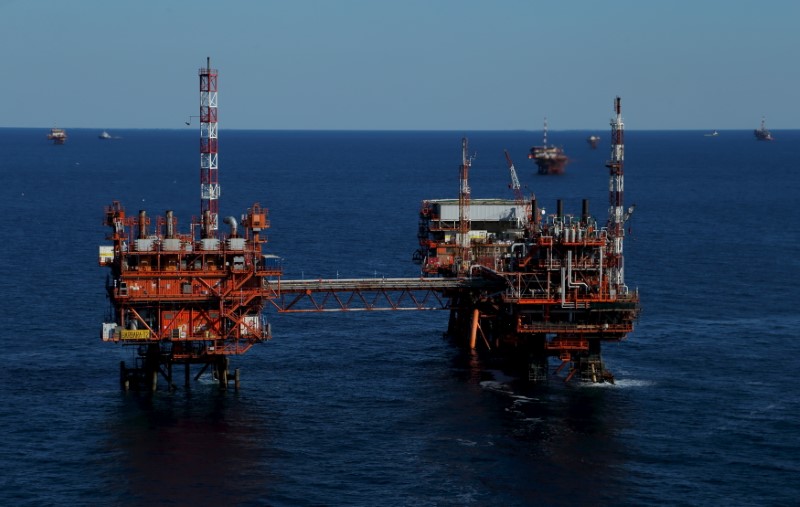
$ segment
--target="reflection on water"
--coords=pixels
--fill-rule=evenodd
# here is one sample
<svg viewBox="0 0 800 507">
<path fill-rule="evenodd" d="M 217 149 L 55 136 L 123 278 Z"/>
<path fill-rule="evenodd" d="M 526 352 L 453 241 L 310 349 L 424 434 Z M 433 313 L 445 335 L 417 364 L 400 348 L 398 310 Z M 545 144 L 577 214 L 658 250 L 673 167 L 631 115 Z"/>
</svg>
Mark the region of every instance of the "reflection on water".
<svg viewBox="0 0 800 507">
<path fill-rule="evenodd" d="M 140 505 L 174 503 L 178 505 L 237 505 L 266 499 L 275 480 L 269 454 L 272 427 L 275 423 L 263 407 L 256 407 L 253 402 L 232 392 L 221 392 L 214 386 L 208 385 L 192 392 L 156 393 L 155 397 L 133 393 L 121 396 L 111 425 L 109 446 L 118 449 L 120 473 L 114 475 L 124 478 L 125 484 L 115 484 L 121 502 Z"/>
<path fill-rule="evenodd" d="M 452 363 L 454 376 L 464 385 L 480 385 L 483 395 L 469 397 L 452 392 L 444 403 L 452 404 L 452 416 L 443 421 L 441 433 L 453 435 L 452 445 L 444 446 L 440 441 L 430 448 L 429 459 L 447 467 L 453 467 L 483 486 L 471 492 L 479 498 L 482 491 L 494 501 L 500 499 L 508 505 L 541 504 L 553 505 L 592 504 L 622 504 L 630 497 L 630 486 L 625 483 L 625 468 L 631 453 L 620 434 L 628 424 L 626 413 L 632 403 L 632 389 L 609 384 L 603 387 L 575 382 L 565 384 L 561 378 L 539 385 L 524 384 L 500 370 L 490 369 L 477 358 L 461 352 Z"/>
</svg>

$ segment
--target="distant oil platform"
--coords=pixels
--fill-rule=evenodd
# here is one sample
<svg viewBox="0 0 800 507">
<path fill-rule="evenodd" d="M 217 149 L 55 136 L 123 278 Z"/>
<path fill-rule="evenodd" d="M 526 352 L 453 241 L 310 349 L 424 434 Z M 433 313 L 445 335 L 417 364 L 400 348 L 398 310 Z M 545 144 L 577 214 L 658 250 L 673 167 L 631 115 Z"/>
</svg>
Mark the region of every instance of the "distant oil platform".
<svg viewBox="0 0 800 507">
<path fill-rule="evenodd" d="M 48 140 L 52 140 L 54 144 L 59 145 L 63 145 L 66 141 L 68 136 L 65 130 L 60 128 L 53 127 L 47 137 Z"/>
<path fill-rule="evenodd" d="M 543 143 L 541 146 L 535 146 L 530 149 L 529 159 L 534 161 L 538 169 L 538 174 L 543 175 L 554 175 L 563 174 L 566 166 L 569 161 L 562 148 L 548 144 L 548 135 L 547 118 L 544 118 Z"/>
</svg>

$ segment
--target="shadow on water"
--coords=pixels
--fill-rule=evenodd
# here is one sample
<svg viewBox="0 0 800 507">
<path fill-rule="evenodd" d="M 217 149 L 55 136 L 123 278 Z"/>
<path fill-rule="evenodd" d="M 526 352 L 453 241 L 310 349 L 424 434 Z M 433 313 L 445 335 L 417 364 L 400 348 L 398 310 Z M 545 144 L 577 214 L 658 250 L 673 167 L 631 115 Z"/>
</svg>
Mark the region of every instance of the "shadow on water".
<svg viewBox="0 0 800 507">
<path fill-rule="evenodd" d="M 261 418 L 265 410 L 255 410 L 250 400 L 231 391 L 218 391 L 216 385 L 205 385 L 191 392 L 159 392 L 154 395 L 134 393 L 121 394 L 109 425 L 109 446 L 115 448 L 120 470 L 109 475 L 124 483 L 110 485 L 118 494 L 113 503 L 136 505 L 160 504 L 193 505 L 237 505 L 260 502 L 268 495 L 275 477 L 270 465 L 270 422 Z"/>
<path fill-rule="evenodd" d="M 596 505 L 618 505 L 627 503 L 632 490 L 624 476 L 630 454 L 621 435 L 628 423 L 625 413 L 631 401 L 624 386 L 607 384 L 564 383 L 562 378 L 551 377 L 548 382 L 541 384 L 528 384 L 485 365 L 469 354 L 460 353 L 453 361 L 454 374 L 460 382 L 479 386 L 484 394 L 478 408 L 491 413 L 481 415 L 464 410 L 461 414 L 462 419 L 485 419 L 486 444 L 458 449 L 462 459 L 469 459 L 475 448 L 488 447 L 473 457 L 484 469 L 475 473 L 486 488 L 486 498 L 503 499 L 505 505 L 541 504 L 546 505 L 572 505 L 585 503 Z"/>
</svg>

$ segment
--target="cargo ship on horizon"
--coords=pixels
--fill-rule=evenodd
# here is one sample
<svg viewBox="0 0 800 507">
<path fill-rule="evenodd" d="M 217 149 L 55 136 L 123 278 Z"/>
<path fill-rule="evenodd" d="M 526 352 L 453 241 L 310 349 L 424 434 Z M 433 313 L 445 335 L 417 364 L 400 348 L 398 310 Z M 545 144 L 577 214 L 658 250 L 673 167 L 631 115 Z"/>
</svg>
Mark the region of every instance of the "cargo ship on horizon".
<svg viewBox="0 0 800 507">
<path fill-rule="evenodd" d="M 774 139 L 770 131 L 766 128 L 765 123 L 765 118 L 762 116 L 760 128 L 754 130 L 754 134 L 757 140 L 762 141 L 771 141 Z"/>
</svg>

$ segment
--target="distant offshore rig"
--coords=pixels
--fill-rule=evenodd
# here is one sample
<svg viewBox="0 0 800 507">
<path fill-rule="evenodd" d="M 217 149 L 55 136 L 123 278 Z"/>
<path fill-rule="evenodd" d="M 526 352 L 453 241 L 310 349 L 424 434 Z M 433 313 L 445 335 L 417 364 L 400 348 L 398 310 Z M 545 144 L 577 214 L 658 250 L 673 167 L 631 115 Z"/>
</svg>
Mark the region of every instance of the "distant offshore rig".
<svg viewBox="0 0 800 507">
<path fill-rule="evenodd" d="M 547 136 L 548 132 L 547 123 L 547 118 L 544 118 L 543 141 L 542 146 L 535 146 L 530 149 L 529 158 L 533 160 L 537 166 L 539 175 L 554 175 L 563 174 L 565 168 L 569 161 L 568 157 L 565 154 L 563 148 L 552 145 L 548 145 Z"/>
</svg>

